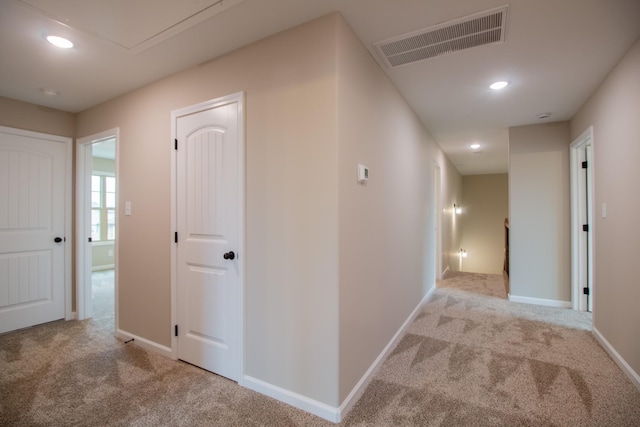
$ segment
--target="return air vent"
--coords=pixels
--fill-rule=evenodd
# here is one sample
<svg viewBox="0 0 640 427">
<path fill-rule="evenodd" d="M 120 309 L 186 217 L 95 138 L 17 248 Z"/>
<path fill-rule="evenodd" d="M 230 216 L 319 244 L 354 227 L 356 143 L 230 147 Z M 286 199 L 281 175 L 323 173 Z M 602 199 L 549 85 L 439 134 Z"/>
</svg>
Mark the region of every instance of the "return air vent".
<svg viewBox="0 0 640 427">
<path fill-rule="evenodd" d="M 389 67 L 395 67 L 483 45 L 503 42 L 505 37 L 506 21 L 508 6 L 501 7 L 462 18 L 375 43 L 374 46 L 382 59 Z"/>
</svg>

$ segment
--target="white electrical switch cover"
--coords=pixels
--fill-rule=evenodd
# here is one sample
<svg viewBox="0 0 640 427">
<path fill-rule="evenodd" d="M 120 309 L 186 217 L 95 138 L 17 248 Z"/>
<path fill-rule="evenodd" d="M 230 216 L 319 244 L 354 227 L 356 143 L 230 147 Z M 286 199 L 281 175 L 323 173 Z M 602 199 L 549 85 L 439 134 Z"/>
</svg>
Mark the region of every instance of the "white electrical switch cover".
<svg viewBox="0 0 640 427">
<path fill-rule="evenodd" d="M 607 216 L 607 208 L 606 203 L 602 203 L 602 218 L 606 218 Z"/>
<path fill-rule="evenodd" d="M 127 216 L 131 216 L 131 203 L 132 202 L 128 201 L 126 202 L 125 203 L 125 215 Z"/>
<path fill-rule="evenodd" d="M 358 164 L 358 182 L 363 184 L 367 182 L 369 177 L 369 171 L 368 167 L 364 166 L 365 165 Z"/>
</svg>

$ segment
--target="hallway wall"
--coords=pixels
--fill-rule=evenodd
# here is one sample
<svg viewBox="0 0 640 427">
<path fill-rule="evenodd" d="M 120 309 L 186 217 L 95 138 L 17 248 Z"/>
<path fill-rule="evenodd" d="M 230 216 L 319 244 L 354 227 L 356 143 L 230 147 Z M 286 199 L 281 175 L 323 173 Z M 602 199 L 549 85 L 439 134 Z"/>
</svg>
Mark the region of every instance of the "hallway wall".
<svg viewBox="0 0 640 427">
<path fill-rule="evenodd" d="M 640 156 L 640 40 L 638 40 L 607 78 L 582 107 L 571 121 L 571 139 L 575 139 L 587 129 L 593 125 L 595 224 L 593 230 L 594 257 L 595 261 L 593 295 L 594 331 L 606 340 L 627 364 L 626 370 L 634 375 L 636 386 L 640 389 L 640 311 L 637 306 L 640 301 L 640 264 L 637 259 L 638 230 L 637 226 L 640 207 L 640 193 L 637 189 L 637 184 L 640 180 L 640 169 L 637 162 Z M 606 219 L 601 215 L 603 203 L 607 208 Z"/>
<path fill-rule="evenodd" d="M 463 259 L 462 271 L 491 274 L 502 274 L 504 258 L 504 221 L 508 216 L 509 209 L 508 196 L 508 174 L 487 174 L 485 175 L 467 175 L 462 177 L 463 211 L 460 216 L 462 225 L 462 235 L 461 246 L 467 253 L 467 258 Z"/>
</svg>

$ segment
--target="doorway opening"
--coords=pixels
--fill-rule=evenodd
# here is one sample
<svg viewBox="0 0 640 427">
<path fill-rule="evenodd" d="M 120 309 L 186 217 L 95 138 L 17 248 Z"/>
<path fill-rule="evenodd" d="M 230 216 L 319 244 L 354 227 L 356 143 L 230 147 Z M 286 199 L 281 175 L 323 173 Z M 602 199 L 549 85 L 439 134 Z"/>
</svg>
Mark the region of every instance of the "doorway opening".
<svg viewBox="0 0 640 427">
<path fill-rule="evenodd" d="M 436 162 L 434 162 L 434 204 L 435 238 L 435 268 L 436 280 L 442 280 L 447 273 L 446 269 L 443 269 L 442 250 L 442 187 L 441 166 Z"/>
<path fill-rule="evenodd" d="M 572 306 L 574 310 L 583 311 L 593 311 L 594 276 L 593 271 L 593 241 L 594 229 L 593 206 L 593 129 L 590 127 L 571 144 L 570 154 L 571 160 L 571 196 L 572 238 L 571 246 L 572 256 Z"/>
<path fill-rule="evenodd" d="M 118 130 L 116 129 L 79 139 L 77 150 L 77 269 L 77 310 L 79 319 L 93 318 L 117 330 L 117 219 L 118 215 L 117 176 L 117 152 Z"/>
</svg>

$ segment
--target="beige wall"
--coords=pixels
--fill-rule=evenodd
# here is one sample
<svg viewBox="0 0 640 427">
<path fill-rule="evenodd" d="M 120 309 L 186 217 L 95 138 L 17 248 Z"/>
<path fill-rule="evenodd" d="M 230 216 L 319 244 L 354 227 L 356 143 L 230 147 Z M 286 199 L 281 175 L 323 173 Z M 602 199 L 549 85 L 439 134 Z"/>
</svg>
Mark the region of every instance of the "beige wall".
<svg viewBox="0 0 640 427">
<path fill-rule="evenodd" d="M 75 114 L 49 108 L 3 97 L 0 97 L 0 125 L 26 130 L 43 133 L 68 137 L 75 137 L 75 133 L 76 115 Z"/>
<path fill-rule="evenodd" d="M 92 157 L 92 170 L 99 172 L 109 172 L 115 174 L 115 160 L 97 157 Z"/>
<path fill-rule="evenodd" d="M 449 159 L 442 154 L 437 157 L 437 162 L 441 165 L 443 178 L 442 185 L 442 239 L 443 243 L 442 252 L 442 271 L 460 271 L 459 252 L 462 242 L 462 225 L 460 216 L 454 214 L 453 207 L 454 204 L 458 205 L 463 202 L 463 187 L 462 189 L 463 178 Z"/>
<path fill-rule="evenodd" d="M 448 188 L 458 186 L 451 178 L 460 176 L 445 158 L 431 136 L 369 53 L 344 22 L 340 19 L 338 29 L 338 159 L 339 253 L 339 363 L 340 383 L 339 402 L 343 401 L 427 292 L 435 285 L 435 250 L 433 236 L 433 163 L 437 158 L 443 169 L 443 181 Z M 369 182 L 364 186 L 357 182 L 357 164 L 369 167 Z M 446 243 L 446 252 L 451 251 Z"/>
<path fill-rule="evenodd" d="M 133 216 L 119 216 L 119 320 L 121 329 L 165 346 L 171 345 L 170 250 L 171 246 L 170 163 L 170 111 L 242 90 L 246 92 L 246 123 L 245 374 L 331 405 L 337 402 L 338 280 L 337 177 L 335 34 L 338 17 L 333 15 L 277 35 L 218 59 L 175 75 L 79 114 L 77 135 L 81 137 L 119 126 L 119 199 L 132 202 Z"/>
<path fill-rule="evenodd" d="M 78 137 L 85 136 L 116 127 L 120 128 L 119 181 L 120 200 L 132 201 L 134 215 L 119 219 L 119 328 L 165 346 L 171 345 L 170 241 L 170 111 L 242 90 L 246 92 L 245 374 L 337 408 L 434 282 L 432 166 L 435 159 L 443 166 L 445 199 L 460 198 L 461 178 L 374 61 L 336 13 L 282 33 L 205 64 L 177 74 L 79 114 Z M 356 166 L 360 161 L 371 168 L 371 182 L 366 188 L 356 184 Z M 449 241 L 459 238 L 457 230 L 448 229 L 447 253 L 451 251 Z"/>
<path fill-rule="evenodd" d="M 462 271 L 492 274 L 502 274 L 504 259 L 504 221 L 508 216 L 509 209 L 508 190 L 508 174 L 489 174 L 485 175 L 472 175 L 464 176 L 462 180 L 463 194 L 463 212 L 460 216 L 462 224 L 462 241 L 461 246 L 467 253 L 468 257 L 463 259 Z"/>
<path fill-rule="evenodd" d="M 570 242 L 569 144 L 569 122 L 514 127 L 509 129 L 509 176 L 510 226 L 510 294 L 516 297 L 535 298 L 567 303 L 571 302 L 570 269 L 571 265 Z"/>
<path fill-rule="evenodd" d="M 636 379 L 640 374 L 640 310 L 638 306 L 640 302 L 640 264 L 637 260 L 638 234 L 638 213 L 640 209 L 640 193 L 637 188 L 640 178 L 638 163 L 640 156 L 640 40 L 631 49 L 571 121 L 571 139 L 575 139 L 590 126 L 593 126 L 595 219 L 593 240 L 594 244 L 595 270 L 593 301 L 594 326 L 636 373 Z M 607 206 L 607 218 L 601 217 L 601 207 L 604 202 Z"/>
</svg>

